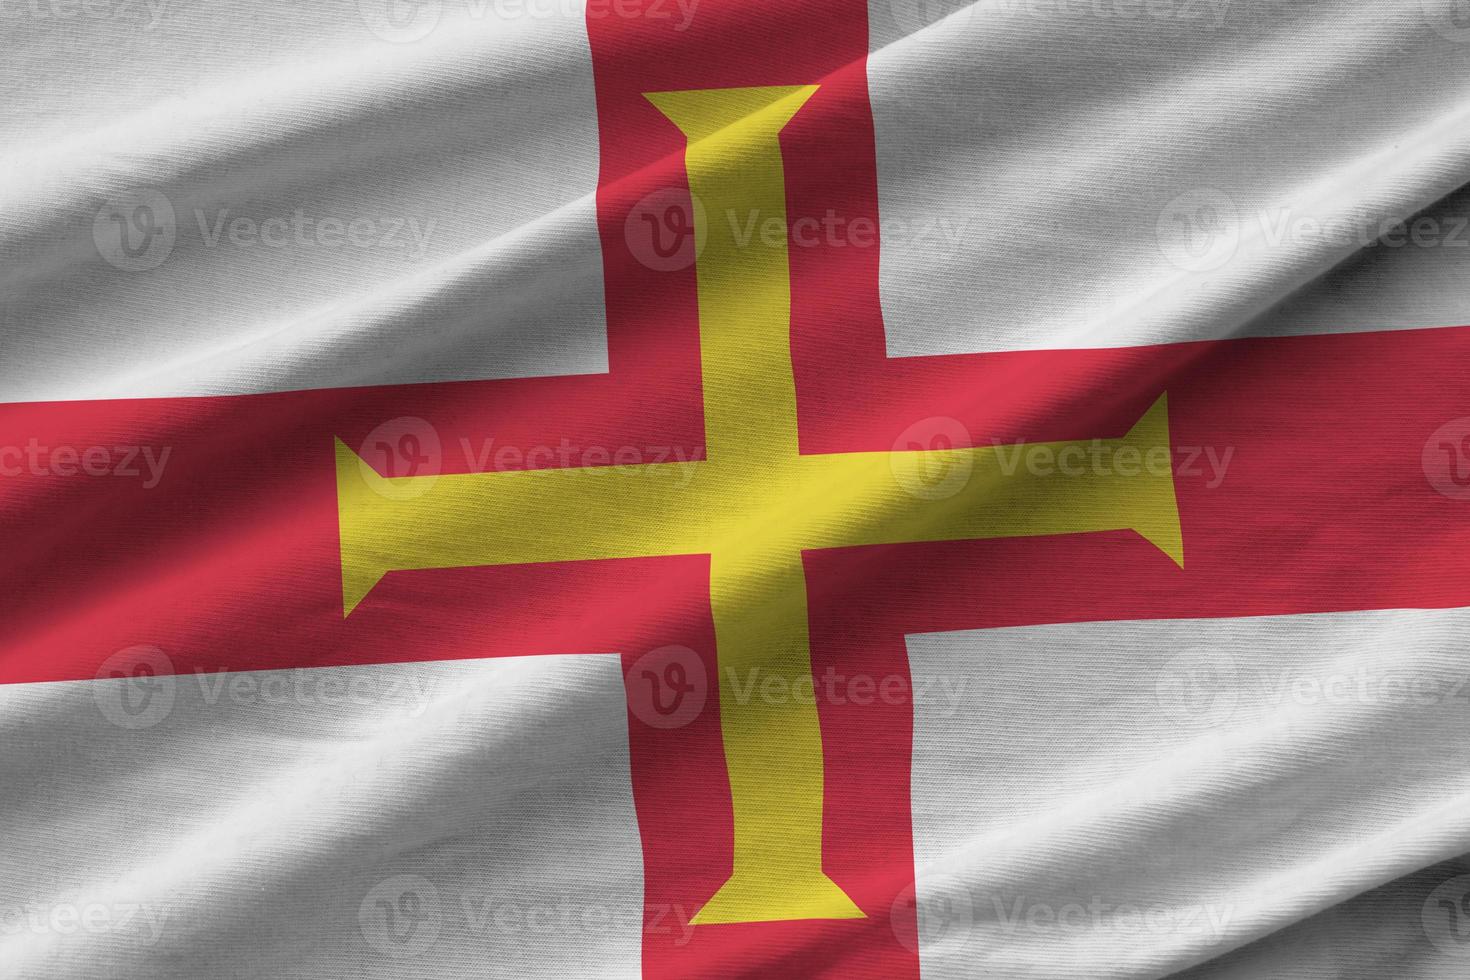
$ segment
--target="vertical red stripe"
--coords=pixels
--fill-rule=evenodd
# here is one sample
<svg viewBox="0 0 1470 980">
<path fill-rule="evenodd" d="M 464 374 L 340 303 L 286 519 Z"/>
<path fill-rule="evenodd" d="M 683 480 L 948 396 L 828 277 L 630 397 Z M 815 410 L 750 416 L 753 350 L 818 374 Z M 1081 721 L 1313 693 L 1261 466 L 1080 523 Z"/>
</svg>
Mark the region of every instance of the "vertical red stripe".
<svg viewBox="0 0 1470 980">
<path fill-rule="evenodd" d="M 686 337 L 698 337 L 692 249 L 680 260 L 663 261 L 656 246 L 673 247 L 678 220 L 663 224 L 672 202 L 687 201 L 682 135 L 643 98 L 648 91 L 820 83 L 821 88 L 783 134 L 791 244 L 794 357 L 813 371 L 830 352 L 818 348 L 838 334 L 870 337 L 868 354 L 882 352 L 877 300 L 877 248 L 854 248 L 831 228 L 865 216 L 876 231 L 876 168 L 866 84 L 867 26 L 864 0 L 797 3 L 702 0 L 687 26 L 677 19 L 588 14 L 603 158 L 598 210 L 604 248 L 610 322 L 632 317 Z M 908 794 L 910 711 L 905 703 L 882 710 L 824 700 L 819 705 L 827 756 L 826 869 L 870 917 L 863 921 L 767 923 L 697 927 L 687 943 L 651 931 L 645 938 L 646 977 L 870 977 L 890 980 L 917 975 L 911 906 L 900 901 L 896 930 L 889 911 L 912 881 Z M 649 906 L 699 908 L 729 872 L 731 840 L 728 814 L 711 808 L 728 806 L 727 788 L 716 794 L 706 775 L 724 771 L 718 742 L 702 745 L 709 754 L 697 761 L 673 740 L 633 719 L 634 779 L 644 843 Z M 853 644 L 844 639 L 813 646 L 814 669 L 856 670 L 878 676 L 908 677 L 901 643 Z M 705 220 L 748 224 L 753 215 L 706 215 Z"/>
</svg>

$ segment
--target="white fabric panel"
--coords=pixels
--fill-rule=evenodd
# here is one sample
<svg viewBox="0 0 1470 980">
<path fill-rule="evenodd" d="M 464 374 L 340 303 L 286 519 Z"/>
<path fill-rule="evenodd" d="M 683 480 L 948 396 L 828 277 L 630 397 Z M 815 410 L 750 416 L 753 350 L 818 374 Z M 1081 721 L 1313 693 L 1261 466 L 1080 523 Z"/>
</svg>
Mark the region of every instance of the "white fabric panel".
<svg viewBox="0 0 1470 980">
<path fill-rule="evenodd" d="M 207 4 L 90 0 L 84 7 L 116 15 L 4 16 L 6 57 L 0 68 L 0 369 L 0 401 L 235 393 L 317 387 L 597 372 L 607 369 L 601 259 L 593 204 L 598 156 L 590 61 L 582 3 L 425 5 L 369 0 L 216 0 Z"/>
<path fill-rule="evenodd" d="M 1435 980 L 1463 980 L 1470 968 L 1470 875 L 1470 863 L 1463 858 L 1431 867 L 1364 894 L 1240 950 L 1177 975 L 1177 980 Z"/>
<path fill-rule="evenodd" d="M 922 962 L 926 978 L 1004 977 L 1010 980 L 1156 978 L 1226 953 L 1416 870 L 1470 851 L 1470 742 L 1463 737 L 1470 696 L 1470 610 L 1369 612 L 1224 620 L 1087 623 L 912 636 L 907 643 L 917 697 L 912 791 Z M 1287 976 L 1263 953 L 1258 976 Z"/>
<path fill-rule="evenodd" d="M 1454 0 L 1375 4 L 1351 0 L 1285 3 L 1204 0 L 870 0 L 873 54 L 870 63 L 883 221 L 881 288 L 889 353 L 895 356 L 1028 349 L 1114 347 L 1251 334 L 1328 332 L 1470 324 L 1470 239 L 1462 200 L 1414 234 L 1393 229 L 1470 180 L 1470 34 Z M 1315 288 L 1315 301 L 1278 306 L 1386 231 L 1392 244 L 1375 248 L 1372 268 L 1341 296 Z"/>
<path fill-rule="evenodd" d="M 22 980 L 227 980 L 231 978 L 543 978 L 640 976 L 643 893 L 641 852 L 631 796 L 625 699 L 618 657 L 594 655 L 0 686 L 0 968 L 0 976 Z"/>
</svg>

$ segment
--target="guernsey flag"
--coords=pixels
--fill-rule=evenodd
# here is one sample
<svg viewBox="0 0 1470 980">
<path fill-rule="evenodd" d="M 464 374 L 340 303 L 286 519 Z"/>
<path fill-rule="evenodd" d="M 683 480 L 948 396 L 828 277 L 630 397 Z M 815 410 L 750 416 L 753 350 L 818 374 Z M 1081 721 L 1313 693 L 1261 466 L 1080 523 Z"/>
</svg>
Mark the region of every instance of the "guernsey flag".
<svg viewBox="0 0 1470 980">
<path fill-rule="evenodd" d="M 1470 426 L 1470 21 L 1459 0 L 338 0 L 0 0 L 0 976 L 17 980 L 443 978 L 1202 980 L 1457 977 L 1470 965 Z"/>
</svg>

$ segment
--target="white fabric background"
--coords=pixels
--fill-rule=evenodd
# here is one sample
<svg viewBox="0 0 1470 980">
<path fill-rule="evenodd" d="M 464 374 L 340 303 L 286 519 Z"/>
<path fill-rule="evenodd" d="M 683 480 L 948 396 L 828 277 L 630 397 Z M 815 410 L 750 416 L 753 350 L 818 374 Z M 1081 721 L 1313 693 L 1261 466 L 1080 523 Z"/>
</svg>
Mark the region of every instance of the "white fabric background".
<svg viewBox="0 0 1470 980">
<path fill-rule="evenodd" d="M 917 704 L 912 792 L 924 976 L 935 978 L 1001 976 L 1014 980 L 1157 977 L 1229 951 L 1364 892 L 1470 849 L 1470 744 L 1462 737 L 1470 699 L 1470 612 L 1399 610 L 1233 619 L 1067 624 L 912 636 L 908 643 L 915 688 L 931 692 Z M 1469 951 L 1406 930 L 1398 941 L 1421 962 L 1452 961 Z M 1319 944 L 1341 921 L 1326 917 L 1296 928 Z M 1269 966 L 1253 976 L 1280 976 Z"/>
<path fill-rule="evenodd" d="M 244 978 L 640 977 L 642 861 L 629 779 L 626 708 L 619 659 L 605 654 L 0 686 L 0 787 L 0 975 L 17 980 L 188 980 Z M 390 930 L 379 900 L 397 909 L 405 891 L 416 895 L 421 913 Z"/>
<path fill-rule="evenodd" d="M 1470 168 L 1470 27 L 1456 27 L 1454 0 L 1274 2 L 1230 0 L 869 0 L 873 53 L 869 74 L 877 130 L 881 215 L 896 228 L 883 242 L 881 285 L 890 355 L 1131 345 L 1230 336 L 1470 323 L 1470 301 L 1460 283 L 1470 264 L 1470 234 L 1461 229 L 1457 245 L 1391 250 L 1355 289 L 1321 315 L 1262 315 L 1357 251 L 1357 230 L 1412 216 L 1462 186 Z M 1218 252 L 1198 240 L 1192 257 L 1180 222 L 1206 222 Z M 1344 222 L 1349 240 L 1310 230 L 1303 220 Z M 1393 267 L 1386 293 L 1378 275 L 1384 265 Z"/>
<path fill-rule="evenodd" d="M 233 393 L 331 386 L 599 372 L 607 369 L 601 257 L 594 220 L 597 150 L 590 60 L 581 3 L 557 3 L 555 17 L 498 17 L 496 4 L 451 5 L 419 41 L 395 42 L 385 13 L 397 0 L 300 4 L 287 0 L 169 3 L 154 22 L 140 0 L 92 0 L 118 15 L 5 19 L 0 77 L 7 93 L 0 120 L 0 401 Z M 119 268 L 104 260 L 93 234 L 94 220 L 143 190 L 164 196 L 174 211 L 175 238 L 152 269 Z M 251 234 L 229 237 L 229 221 L 293 221 L 300 210 L 307 233 L 266 228 L 275 248 Z M 318 234 L 321 222 L 363 222 L 362 247 L 337 245 L 344 232 Z M 27 9 L 14 1 L 0 15 Z"/>
</svg>

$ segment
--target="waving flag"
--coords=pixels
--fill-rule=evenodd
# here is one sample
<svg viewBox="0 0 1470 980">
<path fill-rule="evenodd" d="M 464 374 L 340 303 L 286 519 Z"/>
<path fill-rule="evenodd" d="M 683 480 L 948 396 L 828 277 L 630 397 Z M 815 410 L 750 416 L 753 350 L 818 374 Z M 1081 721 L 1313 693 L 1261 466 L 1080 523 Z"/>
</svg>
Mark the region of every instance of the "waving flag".
<svg viewBox="0 0 1470 980">
<path fill-rule="evenodd" d="M 336 0 L 322 4 L 36 1 L 6 7 L 0 130 L 0 731 L 0 976 L 24 978 L 378 977 L 1191 978 L 1457 975 L 1470 953 L 1470 740 L 1470 196 L 1470 21 L 1455 0 L 1287 5 L 1241 0 L 871 0 Z"/>
</svg>

